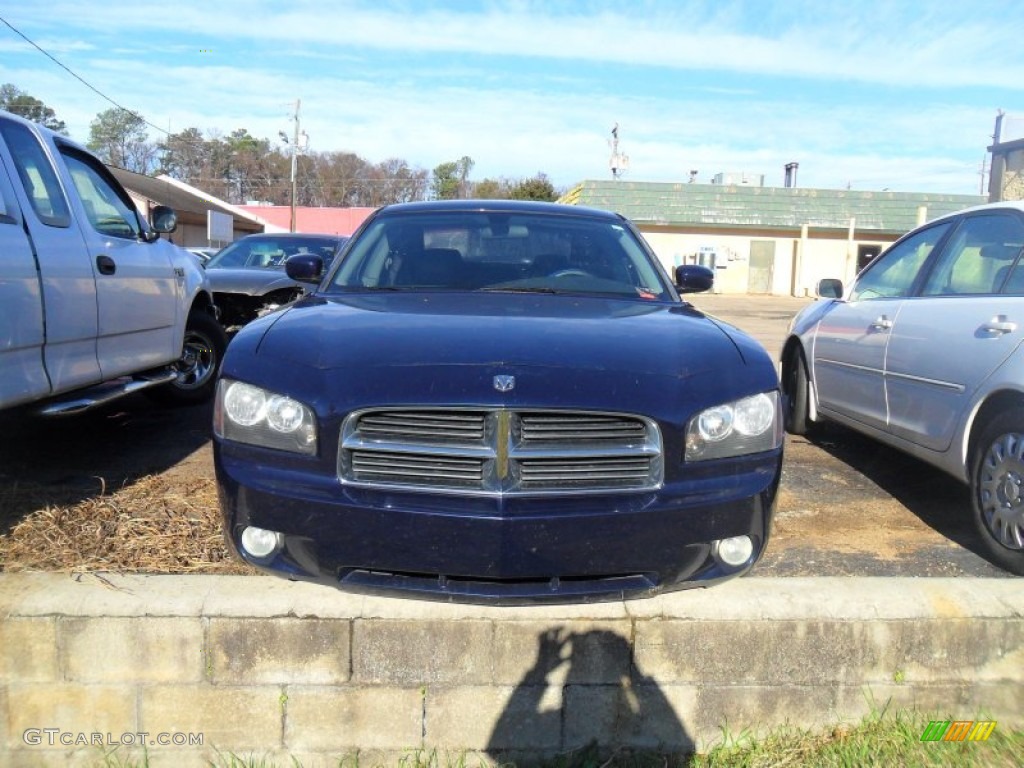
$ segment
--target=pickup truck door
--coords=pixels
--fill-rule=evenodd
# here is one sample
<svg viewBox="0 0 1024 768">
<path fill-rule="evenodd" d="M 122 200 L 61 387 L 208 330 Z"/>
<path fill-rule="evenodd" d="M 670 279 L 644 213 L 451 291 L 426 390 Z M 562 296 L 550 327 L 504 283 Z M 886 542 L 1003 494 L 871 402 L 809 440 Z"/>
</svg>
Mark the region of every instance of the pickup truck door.
<svg viewBox="0 0 1024 768">
<path fill-rule="evenodd" d="M 0 307 L 6 325 L 9 317 L 12 329 L 22 322 L 21 309 L 28 311 L 30 319 L 25 326 L 6 332 L 3 372 L 3 393 L 10 386 L 18 389 L 17 378 L 23 374 L 7 367 L 8 354 L 30 368 L 24 396 L 17 394 L 10 400 L 0 398 L 3 405 L 13 405 L 51 392 L 57 393 L 99 382 L 102 378 L 96 355 L 97 307 L 94 276 L 80 232 L 73 222 L 68 202 L 51 157 L 52 147 L 42 141 L 24 124 L 0 117 L 0 153 L 19 211 L 6 211 L 9 216 L 19 216 L 18 228 L 22 231 L 6 230 L 0 262 L 5 274 L 9 263 L 23 260 L 25 247 L 31 249 L 35 260 L 32 267 L 38 287 L 33 289 L 21 268 L 16 268 L 21 275 L 14 286 L 5 287 L 4 292 L 20 296 L 13 306 L 4 302 Z M 45 343 L 41 337 L 39 325 L 45 313 Z M 44 390 L 40 373 L 48 380 Z M 20 345 L 37 348 L 32 353 Z"/>
<path fill-rule="evenodd" d="M 71 205 L 76 209 L 95 276 L 98 311 L 97 355 L 104 379 L 163 365 L 179 357 L 181 340 L 177 330 L 180 284 L 167 250 L 143 239 L 144 234 L 134 203 L 105 167 L 94 158 L 72 147 L 59 146 L 72 188 L 78 193 Z"/>
<path fill-rule="evenodd" d="M 0 156 L 0 310 L 3 314 L 0 324 L 0 403 L 12 405 L 46 396 L 50 388 L 43 361 L 44 328 L 41 289 L 32 249 L 23 227 L 22 213 L 15 197 L 14 186 L 6 162 Z"/>
</svg>

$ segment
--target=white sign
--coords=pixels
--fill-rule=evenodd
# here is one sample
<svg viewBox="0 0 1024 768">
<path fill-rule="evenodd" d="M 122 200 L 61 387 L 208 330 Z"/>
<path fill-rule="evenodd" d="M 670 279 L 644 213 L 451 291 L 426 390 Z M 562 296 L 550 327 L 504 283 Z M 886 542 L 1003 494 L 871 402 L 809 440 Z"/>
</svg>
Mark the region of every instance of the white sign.
<svg viewBox="0 0 1024 768">
<path fill-rule="evenodd" d="M 208 242 L 213 243 L 217 242 L 228 243 L 234 240 L 233 221 L 233 216 L 219 212 L 207 211 L 207 234 Z"/>
</svg>

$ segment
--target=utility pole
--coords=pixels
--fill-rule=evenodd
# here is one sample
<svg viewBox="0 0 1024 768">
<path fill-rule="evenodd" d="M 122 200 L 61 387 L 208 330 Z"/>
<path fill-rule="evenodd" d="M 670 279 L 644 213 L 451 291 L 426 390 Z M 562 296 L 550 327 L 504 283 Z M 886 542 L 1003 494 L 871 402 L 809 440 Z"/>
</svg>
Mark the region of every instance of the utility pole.
<svg viewBox="0 0 1024 768">
<path fill-rule="evenodd" d="M 291 169 L 291 190 L 290 231 L 295 233 L 296 229 L 296 198 L 297 186 L 296 182 L 297 162 L 297 158 L 299 150 L 299 142 L 300 122 L 299 117 L 301 100 L 297 99 L 295 104 L 294 125 L 294 137 L 292 146 Z"/>
</svg>

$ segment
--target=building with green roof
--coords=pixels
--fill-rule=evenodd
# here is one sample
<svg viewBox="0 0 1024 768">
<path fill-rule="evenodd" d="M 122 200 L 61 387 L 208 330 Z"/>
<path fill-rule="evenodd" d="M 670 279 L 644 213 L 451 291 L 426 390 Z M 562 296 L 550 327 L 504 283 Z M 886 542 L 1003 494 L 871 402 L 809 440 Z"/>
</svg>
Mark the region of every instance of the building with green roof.
<svg viewBox="0 0 1024 768">
<path fill-rule="evenodd" d="M 716 269 L 716 293 L 757 293 L 804 296 L 812 294 L 818 279 L 838 276 L 848 283 L 862 266 L 891 242 L 923 222 L 987 201 L 983 196 L 754 186 L 744 184 L 660 183 L 586 180 L 569 191 L 558 202 L 615 211 L 629 218 L 638 227 L 668 270 L 682 263 L 702 263 Z"/>
</svg>

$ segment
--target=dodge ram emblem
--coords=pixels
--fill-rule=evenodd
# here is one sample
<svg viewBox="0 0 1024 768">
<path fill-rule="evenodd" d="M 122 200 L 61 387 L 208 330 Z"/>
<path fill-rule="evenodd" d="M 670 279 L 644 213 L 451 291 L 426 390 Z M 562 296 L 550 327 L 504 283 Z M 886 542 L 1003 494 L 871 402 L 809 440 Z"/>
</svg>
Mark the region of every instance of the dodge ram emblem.
<svg viewBox="0 0 1024 768">
<path fill-rule="evenodd" d="M 500 392 L 508 392 L 515 388 L 515 377 L 510 375 L 495 375 L 493 381 L 493 385 L 496 390 Z"/>
</svg>

